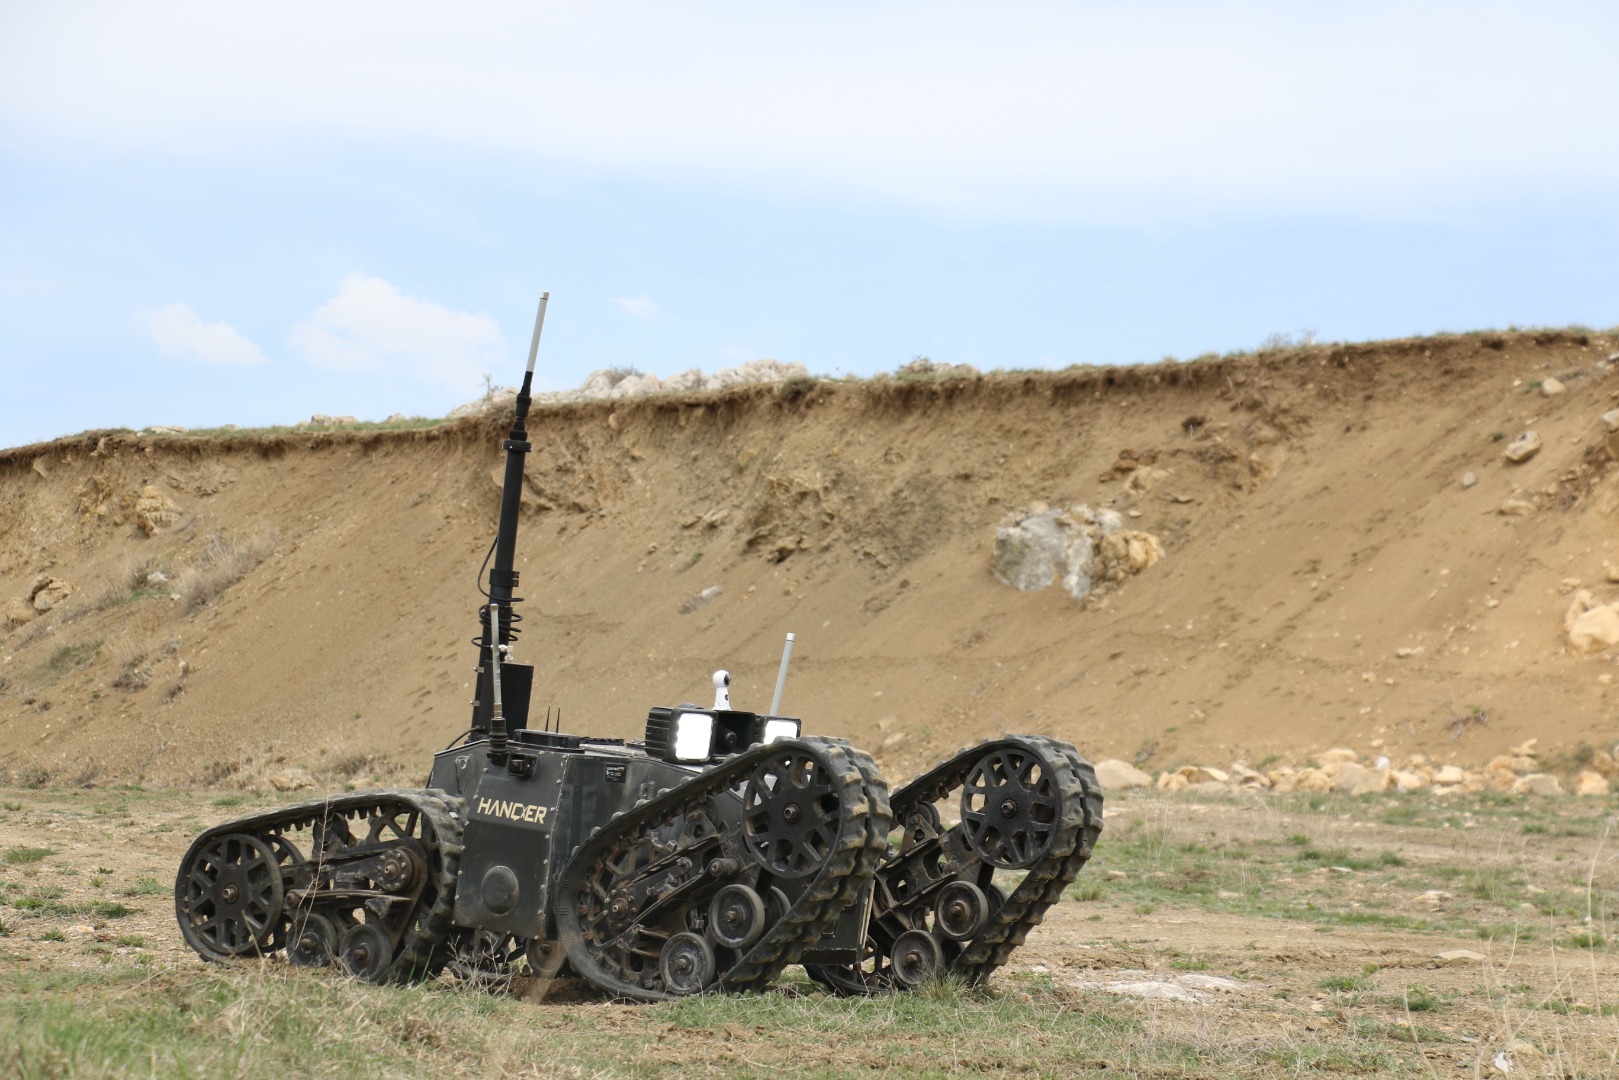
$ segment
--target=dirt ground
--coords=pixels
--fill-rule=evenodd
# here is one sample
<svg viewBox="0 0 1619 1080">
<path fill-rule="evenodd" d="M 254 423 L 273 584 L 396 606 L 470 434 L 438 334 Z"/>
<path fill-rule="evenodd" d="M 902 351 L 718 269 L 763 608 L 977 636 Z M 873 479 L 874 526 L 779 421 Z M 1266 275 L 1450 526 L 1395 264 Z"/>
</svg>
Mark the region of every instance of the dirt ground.
<svg viewBox="0 0 1619 1080">
<path fill-rule="evenodd" d="M 1605 1076 L 1619 1073 L 1619 824 L 1609 809 L 1571 801 L 1464 797 L 1189 796 L 1134 793 L 1110 799 L 1098 853 L 1065 898 L 991 982 L 992 994 L 1047 993 L 1033 1011 L 1092 1010 L 1133 1019 L 1141 1035 L 1207 1046 L 1208 1062 L 1145 1069 L 1146 1075 L 1221 1075 L 1218 1064 L 1250 1049 L 1289 1063 L 1277 1073 L 1324 1071 L 1371 1075 L 1504 1075 L 1497 1058 L 1516 1076 Z M 0 817 L 1 965 L 18 972 L 145 970 L 154 980 L 200 979 L 213 970 L 186 950 L 175 927 L 170 890 L 175 866 L 194 832 L 219 820 L 263 809 L 275 799 L 214 792 L 50 789 L 4 790 Z M 656 1026 L 659 1061 L 709 1061 L 713 1030 L 662 1024 L 665 1017 L 615 1005 L 639 1039 L 643 1023 Z M 518 982 L 536 1023 L 601 1016 L 602 1001 L 582 985 L 539 988 Z M 832 1046 L 804 1065 L 848 1067 L 847 1050 Z M 788 995 L 820 994 L 798 974 L 787 979 Z M 258 962 L 236 967 L 249 979 Z"/>
<path fill-rule="evenodd" d="M 784 705 L 814 732 L 847 737 L 874 752 L 895 782 L 974 738 L 1037 730 L 1156 771 L 1184 764 L 1303 762 L 1327 747 L 1477 765 L 1534 736 L 1544 761 L 1565 774 L 1616 738 L 1615 649 L 1576 656 L 1566 645 L 1563 618 L 1579 588 L 1603 602 L 1619 596 L 1619 484 L 1602 414 L 1619 404 L 1619 337 L 1579 332 L 1468 335 L 1285 351 L 1137 367 L 928 380 L 824 381 L 544 408 L 534 414 L 519 554 L 526 619 L 518 658 L 537 665 L 535 709 L 562 708 L 565 727 L 604 735 L 639 735 L 648 705 L 706 699 L 710 671 L 730 668 L 741 707 L 765 706 L 786 631 L 799 638 Z M 52 612 L 0 634 L 0 766 L 14 782 L 221 784 L 262 789 L 272 772 L 294 766 L 328 778 L 406 769 L 459 734 L 469 713 L 476 569 L 493 533 L 503 416 L 422 429 L 257 435 L 100 432 L 0 452 L 0 605 L 47 573 L 76 589 Z M 1164 560 L 1084 607 L 1055 589 L 1019 594 L 991 575 L 995 528 L 1012 509 L 1083 502 L 1111 507 L 1164 542 Z M 1523 465 L 1506 462 L 1502 447 L 1532 429 L 1545 445 Z"/>
</svg>

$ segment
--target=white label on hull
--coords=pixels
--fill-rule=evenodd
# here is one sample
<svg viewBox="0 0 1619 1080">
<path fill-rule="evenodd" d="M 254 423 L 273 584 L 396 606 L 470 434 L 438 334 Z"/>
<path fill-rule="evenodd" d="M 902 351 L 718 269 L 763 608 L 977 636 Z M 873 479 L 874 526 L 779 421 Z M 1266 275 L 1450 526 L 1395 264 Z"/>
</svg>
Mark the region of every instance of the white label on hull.
<svg viewBox="0 0 1619 1080">
<path fill-rule="evenodd" d="M 536 804 L 480 797 L 477 802 L 476 811 L 479 815 L 522 822 L 544 823 L 548 807 Z"/>
</svg>

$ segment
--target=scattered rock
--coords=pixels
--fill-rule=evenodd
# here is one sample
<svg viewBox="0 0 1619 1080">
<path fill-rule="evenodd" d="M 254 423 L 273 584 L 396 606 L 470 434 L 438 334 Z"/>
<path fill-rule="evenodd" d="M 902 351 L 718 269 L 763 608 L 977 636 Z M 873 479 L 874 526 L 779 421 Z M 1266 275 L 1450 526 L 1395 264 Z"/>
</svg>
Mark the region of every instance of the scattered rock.
<svg viewBox="0 0 1619 1080">
<path fill-rule="evenodd" d="M 1541 437 L 1535 431 L 1526 431 L 1510 441 L 1504 451 L 1504 456 L 1510 463 L 1521 463 L 1527 461 L 1541 450 L 1543 443 Z"/>
<path fill-rule="evenodd" d="M 918 357 L 897 370 L 897 376 L 904 378 L 929 377 L 936 379 L 951 377 L 970 377 L 977 374 L 977 369 L 967 364 L 959 364 L 953 365 L 934 361 L 925 357 Z"/>
<path fill-rule="evenodd" d="M 1460 481 L 1461 488 L 1465 490 L 1475 487 L 1478 482 L 1478 477 L 1473 472 L 1469 471 L 1463 474 Z"/>
<path fill-rule="evenodd" d="M 1518 778 L 1511 788 L 1512 794 L 1531 794 L 1543 796 L 1556 796 L 1565 794 L 1557 777 L 1543 773 L 1533 773 Z"/>
<path fill-rule="evenodd" d="M 1191 784 L 1180 771 L 1175 772 L 1166 772 L 1159 775 L 1156 782 L 1156 789 L 1162 791 L 1179 791 L 1187 789 Z"/>
<path fill-rule="evenodd" d="M 42 572 L 35 578 L 27 592 L 26 599 L 35 614 L 43 614 L 52 610 L 76 589 L 71 583 Z"/>
<path fill-rule="evenodd" d="M 183 434 L 187 432 L 188 428 L 176 425 L 151 425 L 146 430 L 152 434 L 167 435 Z"/>
<path fill-rule="evenodd" d="M 1264 485 L 1272 481 L 1279 473 L 1288 456 L 1286 448 L 1279 444 L 1263 445 L 1248 456 L 1249 471 L 1257 484 Z"/>
<path fill-rule="evenodd" d="M 1421 790 L 1429 786 L 1427 778 L 1420 773 L 1402 770 L 1397 770 L 1392 773 L 1392 778 L 1395 789 L 1402 793 Z"/>
<path fill-rule="evenodd" d="M 1129 763 L 1116 759 L 1103 759 L 1094 763 L 1094 769 L 1099 783 L 1104 793 L 1117 791 L 1151 787 L 1153 783 L 1152 777 Z"/>
<path fill-rule="evenodd" d="M 335 416 L 324 414 L 313 414 L 305 426 L 313 428 L 327 428 L 341 426 L 353 425 L 359 423 L 355 416 Z"/>
<path fill-rule="evenodd" d="M 1535 513 L 1536 508 L 1533 502 L 1517 497 L 1505 499 L 1498 509 L 1498 513 L 1505 516 L 1529 516 Z"/>
<path fill-rule="evenodd" d="M 1125 491 L 1137 493 L 1147 493 L 1151 491 L 1171 475 L 1169 471 L 1160 467 L 1145 466 L 1132 472 L 1125 482 Z"/>
<path fill-rule="evenodd" d="M 1468 949 L 1454 949 L 1443 951 L 1437 954 L 1434 958 L 1449 964 L 1468 964 L 1481 962 L 1486 959 L 1484 955 Z"/>
<path fill-rule="evenodd" d="M 1432 780 L 1435 785 L 1459 785 L 1466 781 L 1467 775 L 1465 771 L 1456 765 L 1444 765 L 1435 771 Z"/>
<path fill-rule="evenodd" d="M 1334 790 L 1334 777 L 1319 769 L 1303 769 L 1292 778 L 1292 790 L 1307 793 L 1326 793 Z M 1281 785 L 1277 785 L 1276 790 L 1281 790 Z"/>
<path fill-rule="evenodd" d="M 1384 791 L 1388 788 L 1391 778 L 1389 769 L 1383 768 L 1371 768 L 1353 763 L 1342 763 L 1333 782 L 1334 790 L 1343 794 L 1358 795 Z"/>
<path fill-rule="evenodd" d="M 1601 422 L 1606 426 L 1609 431 L 1619 431 L 1619 409 L 1615 409 L 1601 414 Z"/>
<path fill-rule="evenodd" d="M 290 767 L 274 774 L 269 778 L 270 785 L 279 791 L 294 791 L 314 787 L 314 779 L 307 770 L 299 767 Z"/>
<path fill-rule="evenodd" d="M 1247 788 L 1257 788 L 1261 789 L 1271 787 L 1271 782 L 1269 778 L 1244 764 L 1238 761 L 1232 764 L 1230 771 L 1231 777 L 1238 785 Z"/>
<path fill-rule="evenodd" d="M 135 509 L 136 524 L 149 537 L 175 523 L 179 516 L 178 506 L 165 494 L 154 485 L 146 485 L 136 502 Z"/>
<path fill-rule="evenodd" d="M 682 604 L 679 610 L 680 614 L 691 614 L 709 603 L 720 595 L 723 591 L 722 586 L 716 584 L 706 588 Z"/>
<path fill-rule="evenodd" d="M 1122 581 L 1127 576 L 1139 573 L 1160 561 L 1164 554 L 1161 541 L 1155 536 L 1144 531 L 1126 530 L 1102 537 L 1097 546 L 1096 559 L 1102 580 L 1112 582 Z"/>
<path fill-rule="evenodd" d="M 1607 797 L 1610 791 L 1608 779 L 1600 773 L 1593 770 L 1588 769 L 1579 773 L 1574 779 L 1572 792 L 1575 796 L 1590 797 Z"/>
<path fill-rule="evenodd" d="M 1317 755 L 1317 761 L 1322 766 L 1346 763 L 1353 763 L 1357 761 L 1358 755 L 1355 751 L 1347 748 L 1331 748 Z"/>
<path fill-rule="evenodd" d="M 996 530 L 993 570 L 998 580 L 1022 591 L 1037 591 L 1060 579 L 1063 589 L 1076 599 L 1085 599 L 1100 583 L 1120 581 L 1155 564 L 1164 555 L 1161 543 L 1153 534 L 1123 529 L 1120 515 L 1109 509 L 1093 510 L 1083 503 L 1069 508 L 1047 508 L 1037 503 L 1014 514 Z"/>
<path fill-rule="evenodd" d="M 9 630 L 32 621 L 35 617 L 36 613 L 32 605 L 28 600 L 19 597 L 10 599 L 6 604 L 3 612 L 5 628 Z"/>
<path fill-rule="evenodd" d="M 454 420 L 469 416 L 478 415 L 491 410 L 504 409 L 509 410 L 517 395 L 517 388 L 495 388 L 483 397 L 451 409 L 446 418 Z"/>
<path fill-rule="evenodd" d="M 1109 992 L 1142 999 L 1170 1000 L 1194 1002 L 1201 1000 L 1200 995 L 1193 990 L 1170 982 L 1144 980 L 1140 981 L 1121 981 L 1106 983 L 1102 988 Z"/>
<path fill-rule="evenodd" d="M 1425 646 L 1408 646 L 1396 649 L 1395 654 L 1397 658 L 1405 659 L 1420 656 L 1425 650 Z"/>
<path fill-rule="evenodd" d="M 534 402 L 541 404 L 557 404 L 602 399 L 619 399 L 659 393 L 690 393 L 714 391 L 745 384 L 780 382 L 809 377 L 808 369 L 801 363 L 761 359 L 706 375 L 696 368 L 666 378 L 622 369 L 600 369 L 592 372 L 578 389 L 534 394 Z M 499 388 L 480 398 L 452 409 L 448 415 L 450 420 L 480 414 L 492 410 L 509 409 L 516 395 L 516 388 Z M 914 362 L 900 373 L 912 376 L 927 374 L 935 377 L 977 374 L 971 366 L 932 364 L 923 372 Z"/>
<path fill-rule="evenodd" d="M 1619 779 L 1619 764 L 1609 752 L 1602 750 L 1595 750 L 1589 763 L 1590 769 L 1609 780 Z"/>
<path fill-rule="evenodd" d="M 397 423 L 407 421 L 409 418 L 405 414 L 396 412 L 386 417 L 383 423 Z"/>
<path fill-rule="evenodd" d="M 1588 589 L 1577 591 L 1565 617 L 1565 629 L 1570 646 L 1578 653 L 1592 653 L 1619 643 L 1619 603 L 1599 604 Z"/>
<path fill-rule="evenodd" d="M 1554 377 L 1549 377 L 1542 381 L 1540 388 L 1541 394 L 1546 397 L 1551 397 L 1564 393 L 1566 389 L 1565 385 L 1559 380 Z"/>
</svg>

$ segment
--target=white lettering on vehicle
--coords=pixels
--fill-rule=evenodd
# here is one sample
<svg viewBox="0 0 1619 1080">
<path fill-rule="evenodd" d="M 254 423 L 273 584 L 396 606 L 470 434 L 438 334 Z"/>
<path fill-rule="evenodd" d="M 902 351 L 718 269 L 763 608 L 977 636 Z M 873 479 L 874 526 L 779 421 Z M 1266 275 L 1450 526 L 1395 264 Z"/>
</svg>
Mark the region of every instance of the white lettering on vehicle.
<svg viewBox="0 0 1619 1080">
<path fill-rule="evenodd" d="M 480 815 L 517 821 L 544 824 L 548 808 L 542 805 L 526 803 L 518 801 L 502 800 L 480 797 L 477 802 L 476 811 Z"/>
</svg>

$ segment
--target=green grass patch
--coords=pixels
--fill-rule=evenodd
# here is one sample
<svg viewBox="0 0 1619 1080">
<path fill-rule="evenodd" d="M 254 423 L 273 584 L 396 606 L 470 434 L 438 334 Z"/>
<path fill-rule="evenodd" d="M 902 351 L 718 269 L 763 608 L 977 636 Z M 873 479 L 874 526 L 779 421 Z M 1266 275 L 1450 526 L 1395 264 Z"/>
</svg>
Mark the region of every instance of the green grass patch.
<svg viewBox="0 0 1619 1080">
<path fill-rule="evenodd" d="M 53 849 L 47 847 L 13 846 L 5 850 L 3 854 L 3 862 L 9 865 L 22 864 L 38 862 L 55 853 Z"/>
<path fill-rule="evenodd" d="M 52 887 L 34 889 L 22 897 L 9 898 L 8 902 L 13 908 L 47 916 L 91 916 L 106 919 L 120 918 L 133 914 L 133 909 L 127 907 L 118 901 L 96 900 L 81 902 L 63 901 L 63 889 Z"/>
<path fill-rule="evenodd" d="M 0 1073 L 22 1077 L 151 1075 L 274 1078 L 296 1075 L 372 1077 L 552 1075 L 666 1077 L 816 1077 L 1075 1076 L 1099 1072 L 1204 1077 L 1276 1073 L 1278 1065 L 1403 1075 L 1421 1060 L 1384 1040 L 1356 1040 L 1334 1032 L 1302 1043 L 1281 1033 L 1214 1043 L 1199 1025 L 1165 1027 L 1135 1003 L 1100 1003 L 1060 987 L 1024 980 L 997 994 L 942 981 L 908 994 L 863 999 L 821 994 L 802 979 L 789 980 L 784 991 L 752 996 L 708 995 L 647 1006 L 539 1003 L 452 986 L 377 987 L 323 973 L 261 967 L 187 968 L 183 978 L 155 978 L 133 959 L 107 953 L 94 971 L 0 970 Z"/>
<path fill-rule="evenodd" d="M 134 884 L 121 890 L 121 895 L 133 897 L 134 896 L 158 895 L 165 892 L 164 886 L 155 878 L 145 876 L 137 878 Z"/>
</svg>

